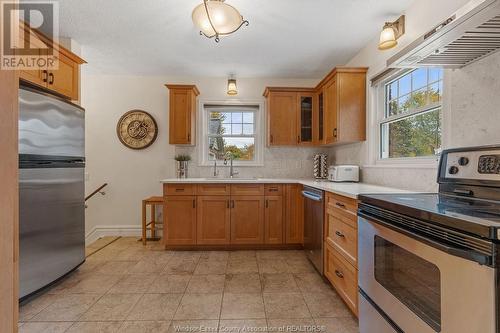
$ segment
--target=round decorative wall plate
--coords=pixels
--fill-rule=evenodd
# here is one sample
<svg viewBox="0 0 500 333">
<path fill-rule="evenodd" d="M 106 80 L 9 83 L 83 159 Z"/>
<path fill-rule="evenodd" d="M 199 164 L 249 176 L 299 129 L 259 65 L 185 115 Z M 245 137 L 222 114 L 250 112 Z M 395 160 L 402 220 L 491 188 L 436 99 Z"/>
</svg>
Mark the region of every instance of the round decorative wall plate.
<svg viewBox="0 0 500 333">
<path fill-rule="evenodd" d="M 132 110 L 125 113 L 119 120 L 117 126 L 117 134 L 120 141 L 126 146 L 132 149 L 143 149 L 153 144 L 157 137 L 158 129 L 156 122 L 150 114 L 141 110 Z"/>
</svg>

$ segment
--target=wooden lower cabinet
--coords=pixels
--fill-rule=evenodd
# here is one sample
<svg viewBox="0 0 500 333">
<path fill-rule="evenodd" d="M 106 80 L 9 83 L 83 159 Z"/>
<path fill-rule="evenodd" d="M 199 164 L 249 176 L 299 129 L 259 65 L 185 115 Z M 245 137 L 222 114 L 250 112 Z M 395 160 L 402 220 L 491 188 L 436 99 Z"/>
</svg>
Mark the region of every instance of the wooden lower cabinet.
<svg viewBox="0 0 500 333">
<path fill-rule="evenodd" d="M 282 196 L 265 196 L 265 219 L 264 244 L 283 244 L 283 208 L 283 200 Z"/>
<path fill-rule="evenodd" d="M 231 239 L 231 223 L 230 196 L 197 196 L 197 235 L 196 244 L 201 245 L 220 245 L 229 244 Z"/>
<path fill-rule="evenodd" d="M 236 196 L 231 198 L 231 244 L 264 244 L 264 196 Z"/>
<path fill-rule="evenodd" d="M 325 256 L 324 274 L 333 285 L 339 294 L 354 314 L 358 315 L 358 295 L 357 288 L 358 284 L 357 273 L 358 273 L 357 269 L 348 262 L 327 242 L 325 242 Z"/>
<path fill-rule="evenodd" d="M 165 198 L 163 210 L 164 214 L 164 240 L 167 245 L 196 245 L 196 226 L 197 222 L 196 217 L 196 196 L 167 196 Z"/>
<path fill-rule="evenodd" d="M 303 186 L 299 184 L 287 184 L 285 187 L 285 221 L 284 225 L 285 231 L 285 244 L 303 244 L 304 221 L 303 214 L 303 201 L 301 193 Z"/>
</svg>

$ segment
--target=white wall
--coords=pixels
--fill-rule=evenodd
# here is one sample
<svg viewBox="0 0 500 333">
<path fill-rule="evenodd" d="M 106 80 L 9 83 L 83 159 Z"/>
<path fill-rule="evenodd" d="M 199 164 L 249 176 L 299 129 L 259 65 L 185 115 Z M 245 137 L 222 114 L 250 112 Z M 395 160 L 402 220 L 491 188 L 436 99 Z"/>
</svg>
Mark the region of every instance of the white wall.
<svg viewBox="0 0 500 333">
<path fill-rule="evenodd" d="M 90 240 L 97 235 L 138 234 L 141 217 L 141 200 L 150 195 L 162 195 L 162 188 L 158 180 L 175 176 L 175 164 L 173 158 L 177 149 L 168 143 L 168 91 L 164 83 L 196 84 L 201 92 L 200 100 L 224 100 L 229 99 L 225 92 L 227 78 L 181 78 L 89 75 L 84 71 L 82 81 L 82 105 L 86 110 L 86 151 L 87 163 L 86 172 L 89 178 L 86 182 L 86 192 L 89 193 L 103 183 L 109 183 L 104 197 L 97 196 L 90 200 L 86 212 L 86 231 Z M 312 163 L 309 167 L 311 155 L 319 149 L 265 149 L 265 168 L 239 168 L 245 176 L 259 176 L 304 177 L 312 174 Z M 138 151 L 129 149 L 122 145 L 116 135 L 116 123 L 123 114 L 132 109 L 142 109 L 153 115 L 159 127 L 157 141 L 147 149 Z M 314 86 L 319 80 L 308 80 L 244 79 L 238 78 L 239 95 L 234 100 L 264 101 L 262 94 L 266 86 Z M 193 165 L 193 172 L 202 173 L 201 169 Z M 210 168 L 205 168 L 206 172 L 210 172 Z"/>
<path fill-rule="evenodd" d="M 460 70 L 447 71 L 445 79 L 444 116 L 443 142 L 445 148 L 491 144 L 500 144 L 500 113 L 497 108 L 500 103 L 500 97 L 498 93 L 500 86 L 500 54 L 496 54 Z M 370 157 L 370 150 L 377 146 L 371 134 L 378 129 L 373 122 L 375 110 L 374 99 L 374 91 L 367 83 L 367 87 L 369 96 L 367 109 L 369 126 L 367 142 L 337 147 L 332 149 L 336 163 L 358 163 L 363 166 L 362 175 L 362 181 L 388 186 L 424 191 L 433 191 L 437 189 L 436 179 L 437 171 L 436 167 L 407 166 L 394 166 L 386 167 L 374 164 Z M 400 39 L 399 47 L 389 51 L 382 52 L 377 49 L 378 40 L 374 39 L 349 62 L 348 66 L 369 66 L 368 78 L 372 77 L 385 69 L 387 59 L 409 43 L 436 25 L 465 3 L 467 0 L 418 0 L 405 12 L 407 23 L 406 28 L 407 34 Z"/>
</svg>

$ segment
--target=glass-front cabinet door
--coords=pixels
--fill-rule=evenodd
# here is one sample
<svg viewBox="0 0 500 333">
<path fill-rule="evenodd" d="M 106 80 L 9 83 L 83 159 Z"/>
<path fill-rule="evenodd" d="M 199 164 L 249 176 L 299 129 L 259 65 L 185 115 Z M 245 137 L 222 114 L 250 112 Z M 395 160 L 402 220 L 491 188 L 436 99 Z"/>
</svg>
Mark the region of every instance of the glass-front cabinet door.
<svg viewBox="0 0 500 333">
<path fill-rule="evenodd" d="M 314 132 L 315 134 L 314 125 L 315 120 L 314 113 L 314 93 L 302 93 L 298 95 L 299 103 L 299 134 L 297 140 L 298 144 L 313 144 L 314 140 Z"/>
</svg>

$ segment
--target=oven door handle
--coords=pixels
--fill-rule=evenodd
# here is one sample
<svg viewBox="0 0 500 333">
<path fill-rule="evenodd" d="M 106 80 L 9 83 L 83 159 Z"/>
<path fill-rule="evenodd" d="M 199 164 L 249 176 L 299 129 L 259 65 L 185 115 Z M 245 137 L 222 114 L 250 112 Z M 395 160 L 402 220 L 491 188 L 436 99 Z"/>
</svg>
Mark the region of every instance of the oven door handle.
<svg viewBox="0 0 500 333">
<path fill-rule="evenodd" d="M 473 250 L 467 250 L 445 244 L 429 238 L 410 230 L 392 224 L 370 215 L 363 212 L 359 211 L 357 215 L 371 222 L 374 222 L 382 226 L 393 230 L 401 233 L 407 236 L 451 255 L 463 258 L 472 261 L 479 263 L 481 265 L 485 265 L 492 266 L 492 258 L 489 256 L 478 252 Z"/>
<path fill-rule="evenodd" d="M 301 192 L 304 197 L 310 199 L 314 201 L 320 202 L 322 201 L 322 197 L 313 193 L 307 191 L 303 191 Z"/>
</svg>

